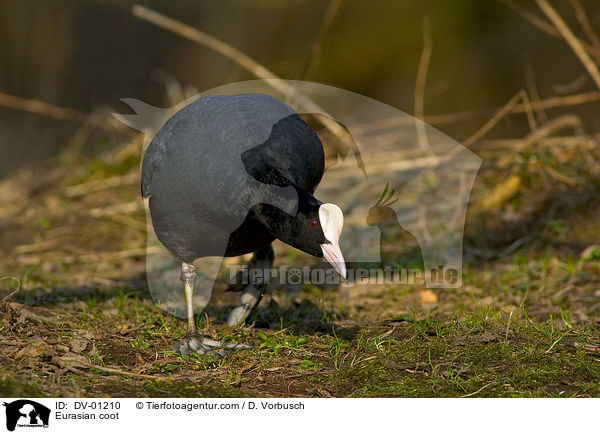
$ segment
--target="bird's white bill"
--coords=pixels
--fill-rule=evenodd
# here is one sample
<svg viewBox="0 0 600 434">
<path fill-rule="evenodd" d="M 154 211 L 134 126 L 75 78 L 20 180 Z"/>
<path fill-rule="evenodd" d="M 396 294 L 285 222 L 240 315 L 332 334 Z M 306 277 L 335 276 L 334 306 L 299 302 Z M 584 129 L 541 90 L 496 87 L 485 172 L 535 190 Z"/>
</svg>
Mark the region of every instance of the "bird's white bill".
<svg viewBox="0 0 600 434">
<path fill-rule="evenodd" d="M 346 278 L 346 268 L 345 261 L 342 254 L 341 250 L 338 244 L 330 243 L 332 244 L 321 244 L 321 248 L 323 252 L 323 256 L 343 278 Z"/>
<path fill-rule="evenodd" d="M 319 211 L 319 217 L 325 238 L 330 242 L 325 244 L 321 244 L 324 258 L 334 267 L 342 277 L 346 278 L 346 269 L 345 262 L 339 244 L 339 239 L 343 225 L 343 214 L 340 208 L 336 204 L 325 203 L 320 206 Z"/>
</svg>

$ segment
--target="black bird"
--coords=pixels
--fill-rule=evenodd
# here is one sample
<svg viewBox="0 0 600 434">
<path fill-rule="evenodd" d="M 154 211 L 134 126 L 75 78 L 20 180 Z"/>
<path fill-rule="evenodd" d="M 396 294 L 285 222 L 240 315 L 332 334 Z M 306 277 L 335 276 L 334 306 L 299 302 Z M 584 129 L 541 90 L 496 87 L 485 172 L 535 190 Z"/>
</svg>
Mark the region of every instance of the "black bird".
<svg viewBox="0 0 600 434">
<path fill-rule="evenodd" d="M 277 239 L 314 256 L 323 257 L 344 277 L 347 271 L 339 245 L 339 238 L 343 224 L 343 213 L 337 205 L 320 203 L 313 194 L 324 173 L 324 151 L 319 138 L 291 107 L 270 96 L 261 94 L 202 97 L 183 108 L 167 121 L 152 140 L 143 159 L 142 172 L 142 194 L 147 200 L 153 226 L 158 239 L 175 257 L 182 261 L 181 276 L 186 292 L 188 319 L 188 331 L 184 339 L 176 345 L 175 350 L 185 354 L 194 351 L 202 354 L 220 349 L 237 349 L 247 347 L 239 344 L 226 344 L 206 339 L 195 327 L 192 297 L 197 272 L 192 261 L 205 257 L 237 256 L 255 252 L 249 265 L 262 269 L 271 268 L 273 261 L 272 242 Z M 234 309 L 227 320 L 230 325 L 242 324 L 261 299 L 265 286 L 249 284 L 242 293 L 240 306 Z"/>
</svg>

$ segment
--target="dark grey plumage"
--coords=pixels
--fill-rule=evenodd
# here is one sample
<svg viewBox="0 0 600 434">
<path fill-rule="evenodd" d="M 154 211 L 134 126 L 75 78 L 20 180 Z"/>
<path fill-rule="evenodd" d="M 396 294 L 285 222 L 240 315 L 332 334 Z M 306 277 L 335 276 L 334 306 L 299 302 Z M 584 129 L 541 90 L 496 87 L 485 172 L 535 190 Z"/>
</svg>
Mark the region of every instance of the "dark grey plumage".
<svg viewBox="0 0 600 434">
<path fill-rule="evenodd" d="M 291 215 L 296 213 L 302 189 L 312 195 L 324 172 L 324 157 L 322 145 L 317 136 L 293 109 L 272 97 L 260 94 L 212 96 L 199 99 L 176 113 L 160 130 L 150 144 L 144 157 L 142 169 L 142 195 L 148 199 L 152 221 L 157 237 L 176 257 L 187 263 L 204 256 L 234 256 L 255 251 L 269 244 L 275 237 L 256 215 L 264 211 L 259 204 L 268 204 Z"/>
</svg>

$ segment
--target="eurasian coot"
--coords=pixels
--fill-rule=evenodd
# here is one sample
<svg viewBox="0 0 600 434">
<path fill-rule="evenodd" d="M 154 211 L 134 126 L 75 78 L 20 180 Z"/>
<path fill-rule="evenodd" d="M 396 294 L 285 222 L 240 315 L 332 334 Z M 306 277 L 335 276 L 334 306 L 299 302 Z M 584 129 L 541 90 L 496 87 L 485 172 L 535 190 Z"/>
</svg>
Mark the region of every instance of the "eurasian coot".
<svg viewBox="0 0 600 434">
<path fill-rule="evenodd" d="M 345 278 L 346 270 L 339 244 L 344 215 L 337 205 L 320 203 L 313 194 L 324 173 L 324 151 L 318 136 L 293 109 L 275 98 L 264 94 L 206 96 L 186 106 L 169 119 L 152 140 L 143 159 L 142 174 L 142 196 L 147 199 L 153 226 L 158 239 L 173 255 L 182 261 L 181 276 L 185 288 L 188 311 L 188 331 L 184 339 L 175 346 L 176 351 L 187 354 L 192 351 L 200 353 L 214 352 L 218 349 L 235 349 L 248 347 L 240 344 L 226 344 L 206 339 L 195 327 L 192 296 L 197 273 L 192 261 L 204 257 L 236 256 L 255 252 L 249 265 L 260 269 L 271 268 L 273 261 L 272 242 L 277 239 L 314 256 L 324 257 Z M 233 310 L 227 322 L 231 325 L 242 324 L 259 302 L 266 285 L 250 282 L 242 292 L 241 305 Z"/>
</svg>

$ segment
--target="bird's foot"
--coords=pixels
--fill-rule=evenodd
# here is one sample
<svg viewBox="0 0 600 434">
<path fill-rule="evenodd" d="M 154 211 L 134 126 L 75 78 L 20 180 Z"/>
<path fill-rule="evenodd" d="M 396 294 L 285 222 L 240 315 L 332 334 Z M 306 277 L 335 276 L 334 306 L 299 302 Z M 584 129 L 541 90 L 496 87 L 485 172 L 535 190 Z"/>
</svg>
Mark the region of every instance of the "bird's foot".
<svg viewBox="0 0 600 434">
<path fill-rule="evenodd" d="M 175 345 L 174 351 L 178 353 L 187 355 L 194 352 L 201 354 L 212 354 L 221 356 L 225 356 L 227 351 L 232 351 L 245 349 L 249 349 L 252 347 L 246 344 L 234 343 L 227 343 L 205 338 L 201 332 L 196 331 L 191 333 L 189 331 L 182 340 Z"/>
<path fill-rule="evenodd" d="M 238 327 L 243 326 L 247 318 L 257 306 L 263 296 L 266 285 L 247 285 L 240 298 L 242 304 L 234 308 L 228 317 L 227 324 L 232 327 Z"/>
<path fill-rule="evenodd" d="M 240 298 L 241 304 L 233 309 L 228 318 L 227 324 L 232 327 L 239 327 L 244 325 L 247 319 L 257 307 L 262 298 L 269 283 L 266 271 L 271 270 L 274 259 L 274 253 L 271 244 L 255 252 L 253 258 L 249 261 L 245 272 L 241 272 L 237 275 L 234 284 L 228 289 L 242 291 Z M 253 270 L 257 270 L 262 278 L 258 278 L 257 281 L 251 281 L 250 278 Z M 244 273 L 246 274 L 244 280 Z"/>
</svg>

